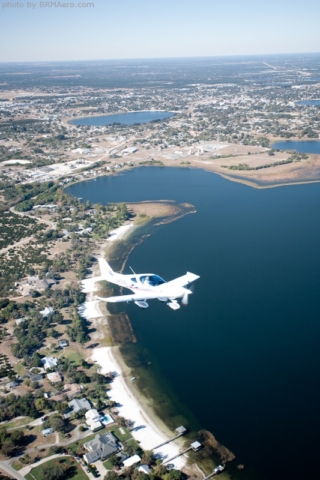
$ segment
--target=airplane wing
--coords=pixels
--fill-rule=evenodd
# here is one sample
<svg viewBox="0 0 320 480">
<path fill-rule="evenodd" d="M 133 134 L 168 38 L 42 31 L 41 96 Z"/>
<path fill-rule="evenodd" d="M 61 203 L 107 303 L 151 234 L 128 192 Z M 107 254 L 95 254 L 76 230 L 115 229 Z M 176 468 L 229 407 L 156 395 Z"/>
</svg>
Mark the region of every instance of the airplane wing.
<svg viewBox="0 0 320 480">
<path fill-rule="evenodd" d="M 140 293 L 125 295 L 102 298 L 100 297 L 95 297 L 98 299 L 102 301 L 114 303 L 122 302 L 137 301 L 143 301 L 149 299 L 155 299 L 159 297 L 160 296 L 159 292 L 148 292 L 144 293 Z"/>
<path fill-rule="evenodd" d="M 187 272 L 186 274 L 173 280 L 166 283 L 166 288 L 169 287 L 185 287 L 187 286 L 196 280 L 200 278 L 201 277 L 197 275 L 190 272 Z"/>
</svg>

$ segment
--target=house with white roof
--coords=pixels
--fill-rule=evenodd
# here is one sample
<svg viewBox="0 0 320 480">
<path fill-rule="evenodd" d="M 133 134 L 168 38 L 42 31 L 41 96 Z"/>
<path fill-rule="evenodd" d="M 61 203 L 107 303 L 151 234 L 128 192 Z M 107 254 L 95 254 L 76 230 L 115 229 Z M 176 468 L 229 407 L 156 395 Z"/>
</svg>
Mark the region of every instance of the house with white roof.
<svg viewBox="0 0 320 480">
<path fill-rule="evenodd" d="M 58 363 L 58 360 L 54 357 L 45 357 L 41 359 L 41 361 L 45 370 L 56 367 Z"/>
<path fill-rule="evenodd" d="M 85 415 L 87 425 L 89 426 L 92 431 L 96 431 L 102 428 L 103 428 L 103 424 L 101 422 L 100 417 L 101 419 L 100 415 L 96 409 L 91 409 L 87 411 Z"/>
</svg>

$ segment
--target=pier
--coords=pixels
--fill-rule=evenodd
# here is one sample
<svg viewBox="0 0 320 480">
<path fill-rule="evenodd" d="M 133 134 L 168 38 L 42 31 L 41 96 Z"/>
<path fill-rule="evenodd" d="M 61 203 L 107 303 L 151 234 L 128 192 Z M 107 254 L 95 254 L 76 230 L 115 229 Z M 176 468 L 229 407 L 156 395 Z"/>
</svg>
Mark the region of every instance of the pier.
<svg viewBox="0 0 320 480">
<path fill-rule="evenodd" d="M 187 431 L 187 430 L 185 427 L 181 426 L 174 431 L 178 432 L 176 436 L 160 444 L 153 448 L 152 447 L 152 451 L 153 451 L 171 442 L 184 435 Z"/>
<path fill-rule="evenodd" d="M 189 447 L 180 453 L 169 459 L 164 460 L 162 463 L 162 465 L 164 465 L 183 455 L 192 449 L 192 447 Z"/>
</svg>

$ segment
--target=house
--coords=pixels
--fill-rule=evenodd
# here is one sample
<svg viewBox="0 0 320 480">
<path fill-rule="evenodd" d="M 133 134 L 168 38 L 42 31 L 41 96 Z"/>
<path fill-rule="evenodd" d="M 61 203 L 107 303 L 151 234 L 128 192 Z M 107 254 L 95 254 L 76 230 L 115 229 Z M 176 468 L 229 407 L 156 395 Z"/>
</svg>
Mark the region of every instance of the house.
<svg viewBox="0 0 320 480">
<path fill-rule="evenodd" d="M 17 326 L 21 324 L 22 322 L 26 321 L 26 317 L 23 317 L 16 319 L 15 322 Z"/>
<path fill-rule="evenodd" d="M 58 341 L 58 344 L 60 348 L 64 348 L 68 346 L 69 346 L 69 344 L 68 340 L 64 339 L 62 339 Z"/>
<path fill-rule="evenodd" d="M 100 415 L 96 409 L 91 409 L 87 411 L 85 415 L 87 425 L 88 425 L 93 432 L 103 428 L 103 424 L 101 422 L 100 417 L 101 419 Z"/>
<path fill-rule="evenodd" d="M 47 377 L 51 383 L 57 383 L 62 381 L 62 377 L 61 377 L 60 373 L 57 372 L 47 373 Z"/>
<path fill-rule="evenodd" d="M 141 461 L 141 457 L 138 455 L 136 454 L 132 456 L 123 461 L 123 463 L 125 467 L 129 467 Z"/>
<path fill-rule="evenodd" d="M 13 382 L 9 382 L 6 386 L 7 386 L 7 388 L 13 389 L 11 388 L 15 388 L 19 386 L 19 383 L 15 381 L 11 381 Z"/>
<path fill-rule="evenodd" d="M 54 434 L 54 430 L 51 428 L 46 428 L 48 429 L 44 429 L 42 432 L 43 436 L 45 436 L 45 437 L 52 434 L 53 432 Z"/>
<path fill-rule="evenodd" d="M 118 451 L 119 448 L 116 437 L 110 432 L 103 434 L 97 434 L 94 439 L 84 444 L 84 446 L 89 452 L 83 456 L 84 460 L 89 464 L 94 462 L 100 459 L 103 459 L 108 457 L 114 453 Z"/>
<path fill-rule="evenodd" d="M 38 276 L 29 276 L 29 277 L 21 282 L 21 286 L 19 289 L 20 293 L 24 296 L 28 296 L 34 290 L 42 291 L 51 286 L 51 285 L 56 283 L 55 280 L 51 279 L 41 279 L 40 280 Z"/>
<path fill-rule="evenodd" d="M 29 378 L 32 382 L 36 382 L 43 381 L 43 377 L 42 374 L 37 374 L 27 373 L 21 378 L 24 379 Z"/>
<path fill-rule="evenodd" d="M 70 410 L 65 413 L 64 414 L 64 418 L 69 418 L 71 414 L 80 412 L 81 410 L 85 410 L 87 411 L 91 409 L 91 405 L 89 401 L 86 398 L 80 399 L 75 398 L 68 403 L 69 409 Z"/>
<path fill-rule="evenodd" d="M 41 359 L 42 364 L 43 362 L 43 367 L 45 370 L 56 367 L 58 363 L 58 360 L 54 357 L 45 357 Z"/>
<path fill-rule="evenodd" d="M 148 475 L 152 472 L 152 469 L 147 465 L 142 465 L 138 467 L 138 471 L 141 472 L 142 472 Z"/>
<path fill-rule="evenodd" d="M 44 310 L 40 311 L 40 315 L 41 313 L 43 317 L 46 317 L 54 314 L 55 312 L 53 308 L 51 307 L 46 307 Z"/>
<path fill-rule="evenodd" d="M 77 384 L 66 384 L 68 383 L 64 384 L 63 393 L 64 394 L 68 397 L 69 400 L 71 400 L 81 393 L 83 387 Z"/>
</svg>

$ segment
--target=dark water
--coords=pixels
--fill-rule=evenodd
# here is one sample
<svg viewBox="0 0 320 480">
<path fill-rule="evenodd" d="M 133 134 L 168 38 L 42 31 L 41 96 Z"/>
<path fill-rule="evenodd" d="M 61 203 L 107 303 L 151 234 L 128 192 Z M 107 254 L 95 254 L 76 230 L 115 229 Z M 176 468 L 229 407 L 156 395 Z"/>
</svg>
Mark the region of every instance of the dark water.
<svg viewBox="0 0 320 480">
<path fill-rule="evenodd" d="M 144 124 L 152 121 L 161 120 L 168 118 L 171 118 L 174 114 L 173 112 L 155 111 L 142 111 L 140 112 L 134 112 L 118 114 L 111 115 L 95 116 L 77 119 L 69 121 L 70 124 L 75 125 L 98 126 L 102 126 L 109 125 L 113 123 L 119 123 L 127 125 L 132 125 L 136 123 Z"/>
<path fill-rule="evenodd" d="M 296 105 L 301 106 L 316 106 L 320 105 L 320 100 L 304 100 L 296 103 Z"/>
<path fill-rule="evenodd" d="M 272 148 L 282 150 L 295 150 L 300 153 L 305 153 L 316 154 L 320 153 L 320 140 L 312 140 L 308 141 L 289 141 L 275 142 L 272 146 Z"/>
<path fill-rule="evenodd" d="M 320 478 L 319 454 L 320 444 L 320 361 L 319 345 L 320 339 L 320 253 L 320 184 L 257 190 L 201 170 L 158 168 L 141 168 L 117 177 L 106 177 L 72 186 L 67 191 L 94 202 L 108 202 L 168 199 L 193 203 L 198 211 L 171 224 L 161 226 L 131 253 L 127 264 L 139 272 L 156 272 L 168 281 L 190 270 L 200 275 L 188 307 L 174 312 L 158 301 L 151 301 L 147 311 L 125 303 L 124 308 L 129 314 L 140 345 L 150 351 L 178 396 L 193 413 L 201 426 L 213 432 L 216 437 L 236 454 L 238 462 L 252 466 L 267 479 L 282 479 Z"/>
</svg>

